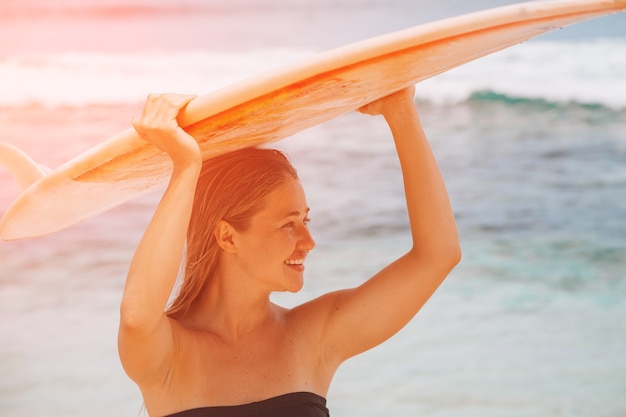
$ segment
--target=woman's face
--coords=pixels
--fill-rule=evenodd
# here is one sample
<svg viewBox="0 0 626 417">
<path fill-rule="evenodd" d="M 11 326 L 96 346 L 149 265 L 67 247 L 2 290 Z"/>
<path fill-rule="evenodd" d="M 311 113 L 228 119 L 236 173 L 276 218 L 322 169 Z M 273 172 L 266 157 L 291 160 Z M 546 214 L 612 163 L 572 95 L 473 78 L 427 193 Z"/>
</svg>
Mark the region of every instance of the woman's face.
<svg viewBox="0 0 626 417">
<path fill-rule="evenodd" d="M 313 250 L 315 243 L 308 230 L 309 210 L 303 189 L 298 179 L 288 179 L 269 194 L 264 208 L 251 219 L 249 228 L 239 234 L 238 242 L 239 246 L 238 255 L 240 265 L 248 276 L 254 277 L 256 282 L 260 284 L 270 291 L 288 291 L 295 292 L 301 289 L 303 282 L 304 261 L 309 251 Z"/>
</svg>

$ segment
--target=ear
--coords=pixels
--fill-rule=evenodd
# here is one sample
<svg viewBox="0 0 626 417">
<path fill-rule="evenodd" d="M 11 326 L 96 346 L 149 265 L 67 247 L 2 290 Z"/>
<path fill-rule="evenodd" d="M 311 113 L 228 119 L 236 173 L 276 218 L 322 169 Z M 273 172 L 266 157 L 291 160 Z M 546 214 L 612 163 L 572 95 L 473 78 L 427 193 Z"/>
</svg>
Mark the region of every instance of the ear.
<svg viewBox="0 0 626 417">
<path fill-rule="evenodd" d="M 224 251 L 232 253 L 236 252 L 235 242 L 234 235 L 236 231 L 227 221 L 221 220 L 216 227 L 214 233 L 215 238 L 218 244 Z"/>
</svg>

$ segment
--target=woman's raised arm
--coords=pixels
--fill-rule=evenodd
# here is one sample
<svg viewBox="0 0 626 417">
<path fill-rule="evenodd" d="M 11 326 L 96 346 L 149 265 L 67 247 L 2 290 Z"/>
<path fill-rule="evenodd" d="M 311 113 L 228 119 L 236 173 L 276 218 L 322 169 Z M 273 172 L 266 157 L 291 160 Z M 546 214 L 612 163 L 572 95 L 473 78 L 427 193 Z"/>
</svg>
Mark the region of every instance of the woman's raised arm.
<svg viewBox="0 0 626 417">
<path fill-rule="evenodd" d="M 326 311 L 326 329 L 323 339 L 329 356 L 339 363 L 348 358 L 379 344 L 400 330 L 421 308 L 460 259 L 460 246 L 454 217 L 442 176 L 421 125 L 414 101 L 414 88 L 409 88 L 377 101 L 361 109 L 362 113 L 374 115 L 382 114 L 390 127 L 398 153 L 403 177 L 410 228 L 413 243 L 408 252 L 369 280 L 357 288 L 332 293 L 320 299 L 318 307 Z"/>
<path fill-rule="evenodd" d="M 175 339 L 171 321 L 164 312 L 171 292 L 175 283 L 182 259 L 187 229 L 192 209 L 195 188 L 202 164 L 201 152 L 196 141 L 179 127 L 176 119 L 180 110 L 194 97 L 175 95 L 151 95 L 147 101 L 141 118 L 133 120 L 133 124 L 140 137 L 169 154 L 173 163 L 173 170 L 169 184 L 144 234 L 133 258 L 128 274 L 120 309 L 119 352 L 122 363 L 129 376 L 139 384 L 162 377 L 167 360 L 174 351 Z"/>
</svg>

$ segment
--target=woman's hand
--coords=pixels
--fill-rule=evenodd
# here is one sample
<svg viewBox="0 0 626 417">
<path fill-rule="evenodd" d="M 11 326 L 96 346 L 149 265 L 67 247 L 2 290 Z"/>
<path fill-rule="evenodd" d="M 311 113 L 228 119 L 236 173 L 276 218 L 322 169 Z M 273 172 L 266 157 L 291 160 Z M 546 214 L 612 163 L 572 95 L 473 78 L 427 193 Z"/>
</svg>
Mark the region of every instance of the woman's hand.
<svg viewBox="0 0 626 417">
<path fill-rule="evenodd" d="M 152 144 L 169 155 L 173 161 L 175 167 L 193 164 L 201 164 L 202 160 L 201 152 L 197 141 L 183 130 L 178 124 L 177 117 L 179 113 L 195 96 L 172 94 L 164 94 L 156 95 L 152 94 L 148 96 L 141 118 L 133 118 L 132 123 L 140 138 Z"/>
<path fill-rule="evenodd" d="M 403 109 L 414 107 L 414 101 L 415 87 L 412 86 L 385 97 L 368 104 L 358 109 L 357 111 L 364 114 L 373 115 L 382 115 L 386 117 L 395 112 L 400 111 Z"/>
</svg>

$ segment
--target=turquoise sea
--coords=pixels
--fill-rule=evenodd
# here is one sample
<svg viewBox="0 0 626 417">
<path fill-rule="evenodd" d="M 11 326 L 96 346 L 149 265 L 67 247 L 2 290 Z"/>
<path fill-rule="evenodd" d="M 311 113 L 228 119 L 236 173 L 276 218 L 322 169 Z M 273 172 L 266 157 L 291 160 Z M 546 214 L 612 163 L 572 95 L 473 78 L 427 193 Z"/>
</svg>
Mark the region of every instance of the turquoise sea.
<svg viewBox="0 0 626 417">
<path fill-rule="evenodd" d="M 464 259 L 413 322 L 389 342 L 343 365 L 327 397 L 332 416 L 461 417 L 621 417 L 626 415 L 626 81 L 626 14 L 574 26 L 517 46 L 419 84 L 415 98 L 447 182 L 461 234 Z M 54 167 L 129 126 L 148 92 L 170 91 L 200 94 L 331 48 L 444 17 L 512 3 L 504 0 L 459 1 L 391 0 L 135 0 L 4 0 L 0 5 L 0 139 L 20 146 L 42 164 Z M 142 402 L 138 390 L 125 376 L 117 359 L 116 340 L 119 301 L 129 260 L 160 195 L 157 191 L 55 235 L 32 240 L 0 243 L 0 415 L 10 417 L 87 416 L 138 416 Z M 312 213 L 311 228 L 318 245 L 307 262 L 305 289 L 296 295 L 276 294 L 276 301 L 289 306 L 334 289 L 356 285 L 401 254 L 409 245 L 401 181 L 392 142 L 382 121 L 354 113 L 306 131 L 276 145 L 289 153 L 303 180 Z M 0 214 L 20 192 L 6 172 L 0 170 Z"/>
</svg>

